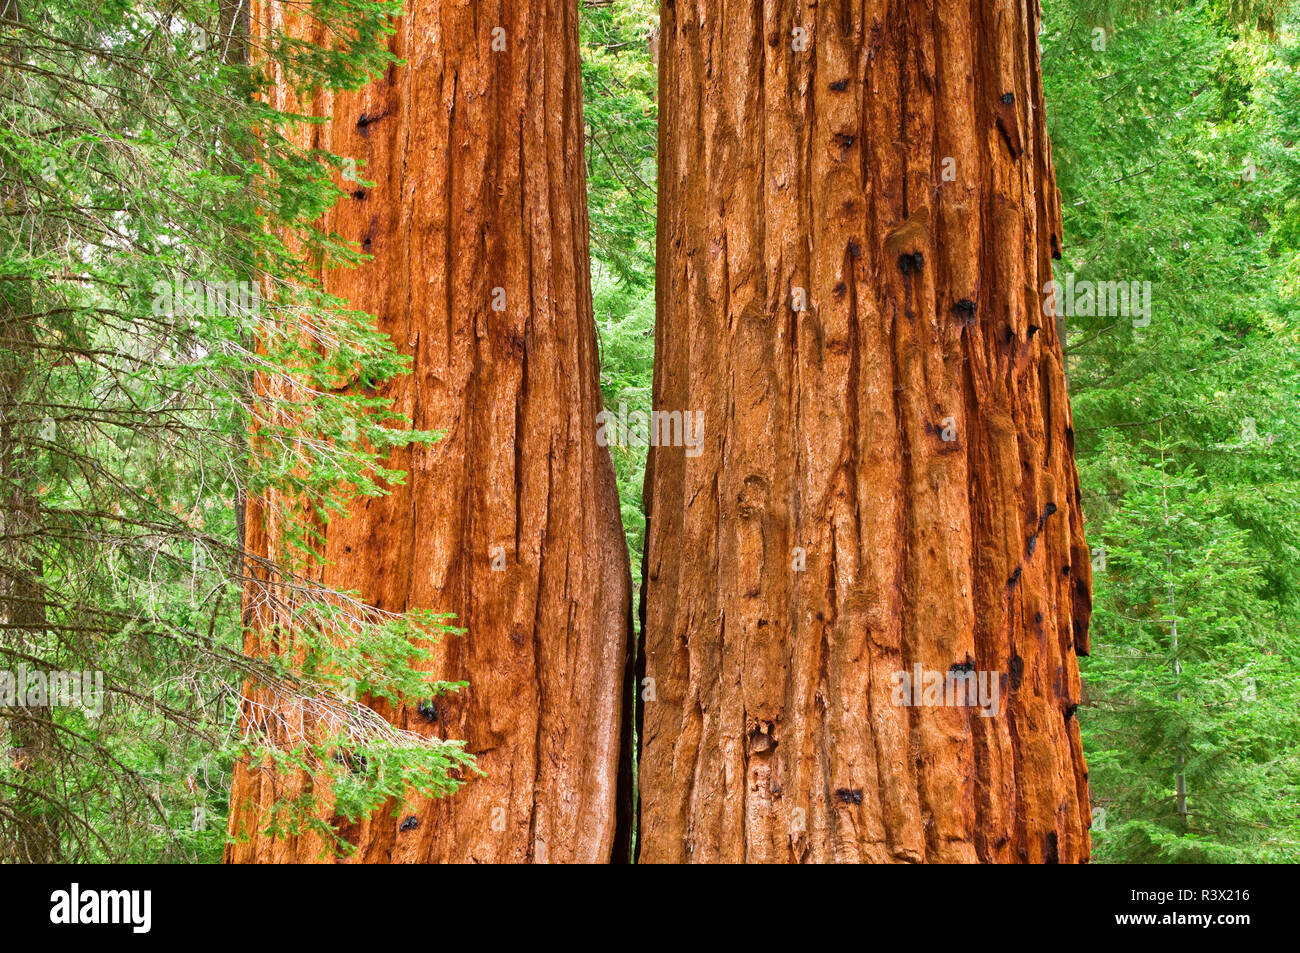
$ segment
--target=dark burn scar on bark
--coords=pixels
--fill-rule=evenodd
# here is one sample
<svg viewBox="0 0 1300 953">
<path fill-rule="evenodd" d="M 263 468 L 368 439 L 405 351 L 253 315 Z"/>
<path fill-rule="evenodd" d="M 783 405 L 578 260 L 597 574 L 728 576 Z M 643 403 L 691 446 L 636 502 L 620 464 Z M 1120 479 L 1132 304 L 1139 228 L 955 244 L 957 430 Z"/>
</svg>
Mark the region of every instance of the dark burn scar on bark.
<svg viewBox="0 0 1300 953">
<path fill-rule="evenodd" d="M 381 113 L 372 116 L 364 112 L 358 118 L 356 125 L 361 132 L 363 136 L 368 135 L 368 127 L 383 118 L 387 114 Z"/>
<path fill-rule="evenodd" d="M 1013 93 L 1006 93 L 1001 98 L 1001 103 L 997 108 L 995 118 L 996 125 L 1004 140 L 1013 159 L 1019 159 L 1023 151 L 1019 123 L 1019 118 L 1014 107 L 1015 98 Z"/>
<path fill-rule="evenodd" d="M 1024 667 L 1023 659 L 1018 655 L 1012 655 L 1009 662 L 1009 669 L 1010 685 L 1013 690 L 1018 690 L 1022 682 Z"/>
<path fill-rule="evenodd" d="M 914 272 L 920 272 L 924 266 L 924 256 L 922 252 L 918 251 L 910 253 L 905 253 L 899 256 L 898 261 L 898 268 L 902 274 L 908 275 Z"/>
<path fill-rule="evenodd" d="M 405 832 L 416 829 L 419 825 L 418 817 L 412 815 L 405 818 L 402 822 L 399 828 L 399 832 Z"/>
<path fill-rule="evenodd" d="M 835 791 L 835 796 L 838 801 L 843 804 L 848 804 L 859 805 L 863 803 L 863 793 L 862 789 L 854 788 L 840 788 Z"/>
<path fill-rule="evenodd" d="M 1023 572 L 1022 567 L 1018 566 L 1010 576 L 1007 583 L 1008 587 L 1014 587 L 1021 577 Z"/>
<path fill-rule="evenodd" d="M 849 79 L 842 79 L 830 83 L 829 87 L 832 91 L 841 92 L 845 91 L 848 87 L 849 83 Z"/>
<path fill-rule="evenodd" d="M 957 315 L 961 324 L 972 328 L 976 324 L 977 307 L 976 303 L 972 300 L 968 298 L 963 298 L 956 302 L 952 308 Z"/>
<path fill-rule="evenodd" d="M 954 673 L 966 673 L 975 671 L 976 663 L 968 654 L 964 661 L 955 663 L 949 668 L 949 672 Z"/>
<path fill-rule="evenodd" d="M 1055 864 L 1059 863 L 1058 847 L 1058 837 L 1057 832 L 1053 831 L 1047 833 L 1045 837 L 1044 851 L 1045 855 L 1044 862 L 1050 864 Z"/>
<path fill-rule="evenodd" d="M 1080 619 L 1072 619 L 1073 648 L 1076 654 L 1082 657 L 1089 657 L 1090 653 L 1085 647 L 1086 637 L 1086 630 Z"/>
<path fill-rule="evenodd" d="M 437 706 L 432 700 L 426 700 L 420 702 L 417 707 L 418 714 L 426 721 L 430 723 L 436 723 L 439 719 L 439 714 Z"/>
</svg>

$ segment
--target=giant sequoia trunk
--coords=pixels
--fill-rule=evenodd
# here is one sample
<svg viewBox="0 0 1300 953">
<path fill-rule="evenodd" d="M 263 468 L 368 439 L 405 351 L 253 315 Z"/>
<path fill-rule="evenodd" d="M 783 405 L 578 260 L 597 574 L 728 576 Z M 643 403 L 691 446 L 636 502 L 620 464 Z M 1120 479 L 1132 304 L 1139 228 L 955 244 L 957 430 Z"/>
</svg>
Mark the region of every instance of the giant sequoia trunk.
<svg viewBox="0 0 1300 953">
<path fill-rule="evenodd" d="M 326 585 L 360 590 L 373 605 L 391 611 L 418 606 L 455 614 L 469 632 L 438 647 L 437 677 L 470 682 L 468 690 L 439 699 L 434 710 L 380 710 L 407 729 L 464 739 L 488 777 L 471 780 L 457 795 L 421 806 L 415 826 L 382 811 L 349 833 L 361 862 L 607 860 L 613 844 L 623 665 L 629 638 L 630 578 L 612 465 L 595 438 L 600 401 L 595 330 L 591 307 L 576 2 L 533 0 L 470 4 L 456 0 L 410 0 L 391 44 L 404 64 L 360 92 L 310 104 L 308 111 L 333 118 L 316 132 L 319 146 L 365 162 L 360 174 L 377 185 L 358 189 L 325 223 L 375 257 L 360 269 L 324 274 L 326 288 L 374 315 L 413 361 L 413 373 L 392 387 L 397 406 L 421 428 L 448 432 L 439 444 L 398 456 L 408 482 L 385 498 L 363 502 L 328 528 Z M 252 830 L 278 779 L 240 769 L 233 794 L 232 831 Z M 320 844 L 255 836 L 227 852 L 232 861 L 315 860 Z M 279 530 L 272 508 L 254 500 L 249 510 L 249 549 L 269 553 Z M 287 16 L 279 2 L 254 4 L 255 31 Z"/>
<path fill-rule="evenodd" d="M 662 6 L 659 290 L 655 407 L 704 413 L 703 453 L 653 449 L 644 494 L 648 502 L 641 852 L 642 861 L 1085 861 L 1089 856 L 1087 777 L 1074 710 L 1079 698 L 1077 655 L 1086 653 L 1091 585 L 1059 338 L 1042 305 L 1061 226 L 1040 87 L 1036 0 L 843 0 L 836 2 L 675 0 Z M 995 716 L 957 704 L 900 704 L 895 686 L 921 673 L 992 675 L 999 694 Z"/>
</svg>

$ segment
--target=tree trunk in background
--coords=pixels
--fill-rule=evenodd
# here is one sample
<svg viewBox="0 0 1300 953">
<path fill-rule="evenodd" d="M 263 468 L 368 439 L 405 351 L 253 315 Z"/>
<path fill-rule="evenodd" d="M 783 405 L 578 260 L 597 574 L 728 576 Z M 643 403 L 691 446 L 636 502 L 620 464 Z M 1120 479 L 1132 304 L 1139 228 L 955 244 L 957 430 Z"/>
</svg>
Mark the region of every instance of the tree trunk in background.
<svg viewBox="0 0 1300 953">
<path fill-rule="evenodd" d="M 43 560 L 36 544 L 42 533 L 37 444 L 47 438 L 34 416 L 42 411 L 43 387 L 31 377 L 38 370 L 35 309 L 28 281 L 6 281 L 0 291 L 0 668 L 16 674 L 20 666 L 41 671 L 40 661 L 57 656 L 45 641 L 47 618 Z M 29 706 L 24 699 L 10 709 L 0 708 L 0 756 L 22 769 L 20 775 L 0 790 L 0 862 L 55 864 L 61 857 L 59 810 L 47 794 L 58 784 L 59 752 L 51 705 Z M 28 185 L 16 167 L 0 168 L 0 179 L 8 184 L 10 197 L 23 204 L 29 200 Z M 19 0 L 0 0 L 0 17 L 20 24 L 24 19 Z M 26 243 L 30 238 L 7 223 L 3 236 L 7 248 Z M 18 47 L 5 58 L 19 63 L 22 50 Z"/>
<path fill-rule="evenodd" d="M 35 542 L 42 533 L 37 444 L 45 438 L 33 416 L 41 412 L 39 397 L 31 392 L 36 350 L 32 299 L 25 281 L 10 281 L 0 292 L 0 666 L 15 676 L 21 666 L 51 674 L 40 662 L 57 656 L 46 640 L 46 593 L 42 583 L 43 561 Z M 30 706 L 22 698 L 13 708 L 0 707 L 0 756 L 22 768 L 21 776 L 0 790 L 0 861 L 51 864 L 60 860 L 59 809 L 48 800 L 48 792 L 58 783 L 58 740 L 51 705 Z"/>
<path fill-rule="evenodd" d="M 469 634 L 446 640 L 438 649 L 437 677 L 470 682 L 468 690 L 439 699 L 433 724 L 411 707 L 383 714 L 406 729 L 466 740 L 488 777 L 472 780 L 454 796 L 420 806 L 418 826 L 399 831 L 403 819 L 381 811 L 351 832 L 359 862 L 606 861 L 614 835 L 623 666 L 630 636 L 630 578 L 612 464 L 595 440 L 600 402 L 597 347 L 591 303 L 576 2 L 530 0 L 467 4 L 454 0 L 411 0 L 391 42 L 403 65 L 358 93 L 322 98 L 305 110 L 333 120 L 311 133 L 321 147 L 365 162 L 358 175 L 373 182 L 334 210 L 326 224 L 375 257 L 368 265 L 324 275 L 326 289 L 371 312 L 413 362 L 413 373 L 391 387 L 398 407 L 420 428 L 447 431 L 439 444 L 397 456 L 408 482 L 387 497 L 362 502 L 328 529 L 326 585 L 360 590 L 373 605 L 389 611 L 420 607 L 455 613 Z M 316 860 L 316 845 L 256 837 L 227 851 L 231 861 Z M 232 830 L 251 829 L 256 807 L 269 801 L 273 778 L 240 770 L 233 795 Z M 253 500 L 248 515 L 249 549 L 267 553 L 279 530 L 267 510 Z M 284 21 L 280 3 L 254 4 L 254 24 Z M 505 557 L 502 571 L 491 568 L 496 546 Z"/>
<path fill-rule="evenodd" d="M 1080 690 L 1076 655 L 1086 654 L 1091 581 L 1057 328 L 1041 307 L 1060 233 L 1059 205 L 1044 120 L 1034 0 L 794 3 L 675 0 L 662 10 L 659 281 L 655 408 L 704 412 L 702 454 L 658 446 L 647 469 L 646 658 L 641 795 L 642 861 L 1085 861 L 1089 856 L 1087 775 L 1074 714 Z M 1002 693 L 995 718 L 960 706 L 901 706 L 893 700 L 895 672 L 991 671 Z"/>
</svg>

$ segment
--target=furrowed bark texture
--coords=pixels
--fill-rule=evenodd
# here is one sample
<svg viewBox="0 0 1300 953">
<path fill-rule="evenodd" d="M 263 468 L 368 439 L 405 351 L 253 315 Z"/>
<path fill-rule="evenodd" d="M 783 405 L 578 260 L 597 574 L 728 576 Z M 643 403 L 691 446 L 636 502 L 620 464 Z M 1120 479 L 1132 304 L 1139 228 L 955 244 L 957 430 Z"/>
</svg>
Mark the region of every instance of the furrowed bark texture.
<svg viewBox="0 0 1300 953">
<path fill-rule="evenodd" d="M 1039 76 L 1037 3 L 1024 0 L 836 0 L 822 3 L 667 0 L 662 8 L 659 275 L 655 408 L 705 413 L 701 454 L 657 446 L 647 468 L 646 670 L 641 781 L 641 861 L 1077 862 L 1089 859 L 1087 775 L 1074 711 L 1080 692 L 1076 655 L 1086 654 L 1091 575 L 1083 525 L 1060 343 L 1041 294 L 1062 234 Z M 971 706 L 902 706 L 892 699 L 896 672 L 976 669 L 999 679 L 1000 710 L 988 719 Z"/>
<path fill-rule="evenodd" d="M 571 0 L 411 0 L 391 45 L 404 64 L 358 93 L 320 99 L 304 111 L 333 118 L 314 132 L 318 146 L 365 162 L 359 174 L 376 186 L 357 190 L 332 213 L 328 225 L 375 257 L 359 269 L 324 274 L 326 288 L 373 314 L 413 362 L 413 373 L 392 385 L 397 407 L 420 428 L 447 431 L 435 446 L 398 455 L 408 481 L 385 498 L 357 503 L 348 519 L 329 524 L 324 583 L 361 592 L 372 605 L 388 610 L 422 607 L 455 614 L 468 633 L 438 646 L 437 677 L 470 682 L 467 690 L 438 699 L 433 723 L 411 706 L 380 712 L 405 729 L 466 740 L 488 777 L 470 780 L 457 794 L 419 807 L 417 826 L 382 811 L 347 833 L 359 862 L 606 861 L 613 844 L 622 683 L 630 629 L 630 577 L 612 464 L 595 440 L 600 401 L 597 346 L 591 305 L 576 3 Z M 235 787 L 231 830 L 252 830 L 278 779 L 241 771 Z M 228 851 L 229 861 L 316 861 L 319 844 L 257 837 Z M 274 553 L 277 518 L 256 500 L 249 510 L 249 549 Z M 284 6 L 254 4 L 254 23 L 283 22 Z M 492 310 L 496 288 L 504 289 L 504 311 Z M 504 570 L 492 569 L 494 547 L 503 552 Z M 491 50 L 497 26 L 507 49 Z"/>
</svg>

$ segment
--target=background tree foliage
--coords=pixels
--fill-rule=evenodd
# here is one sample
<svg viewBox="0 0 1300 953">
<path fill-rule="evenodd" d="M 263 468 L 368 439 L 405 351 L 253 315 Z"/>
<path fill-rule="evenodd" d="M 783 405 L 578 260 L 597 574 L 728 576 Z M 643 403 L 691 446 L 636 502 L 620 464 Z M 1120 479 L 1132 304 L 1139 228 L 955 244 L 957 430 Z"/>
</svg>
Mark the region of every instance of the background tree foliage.
<svg viewBox="0 0 1300 953">
<path fill-rule="evenodd" d="M 415 432 L 372 389 L 406 368 L 369 318 L 322 294 L 308 276 L 314 261 L 349 267 L 358 254 L 313 224 L 341 193 L 338 157 L 296 148 L 285 134 L 297 120 L 264 107 L 258 97 L 276 67 L 297 90 L 358 87 L 391 61 L 384 44 L 397 4 L 357 0 L 316 0 L 309 8 L 336 26 L 326 47 L 269 35 L 251 45 L 239 4 L 200 0 L 136 3 L 123 0 L 0 0 L 0 670 L 102 672 L 102 706 L 0 706 L 0 860 L 213 860 L 221 855 L 231 759 L 278 759 L 333 779 L 341 813 L 362 814 L 406 786 L 454 789 L 453 769 L 468 765 L 458 745 L 415 743 L 351 699 L 357 693 L 425 697 L 434 691 L 413 668 L 412 636 L 442 634 L 444 619 L 385 616 L 364 608 L 350 594 L 324 591 L 305 574 L 320 525 L 355 495 L 375 494 L 400 476 L 380 463 L 388 448 L 435 437 Z M 248 561 L 243 553 L 242 500 L 273 487 L 292 493 L 306 516 L 273 561 Z M 328 730 L 286 740 L 264 717 L 236 718 L 241 682 L 271 687 L 290 704 L 310 699 Z M 271 603 L 295 614 L 292 654 L 257 660 L 241 654 L 243 613 Z M 281 825 L 316 824 L 314 804 L 302 803 L 273 819 Z"/>
<path fill-rule="evenodd" d="M 1069 316 L 1067 352 L 1078 455 L 1096 572 L 1092 656 L 1084 665 L 1086 703 L 1080 714 L 1091 771 L 1097 860 L 1119 862 L 1265 862 L 1300 858 L 1300 820 L 1295 812 L 1300 750 L 1297 665 L 1300 641 L 1297 475 L 1300 471 L 1295 414 L 1300 394 L 1296 299 L 1297 19 L 1285 5 L 1202 3 L 1117 6 L 1062 0 L 1045 4 L 1044 77 L 1067 233 L 1057 279 L 1151 281 L 1153 305 L 1149 327 L 1120 316 Z"/>
<path fill-rule="evenodd" d="M 630 409 L 650 410 L 654 343 L 654 269 L 656 214 L 657 86 L 658 0 L 584 0 L 580 8 L 590 221 L 592 232 L 593 297 L 601 348 L 601 380 L 607 409 L 617 412 L 620 402 Z M 641 499 L 647 448 L 611 446 L 617 476 L 624 524 L 629 543 L 634 584 L 638 586 L 645 530 Z"/>
</svg>

